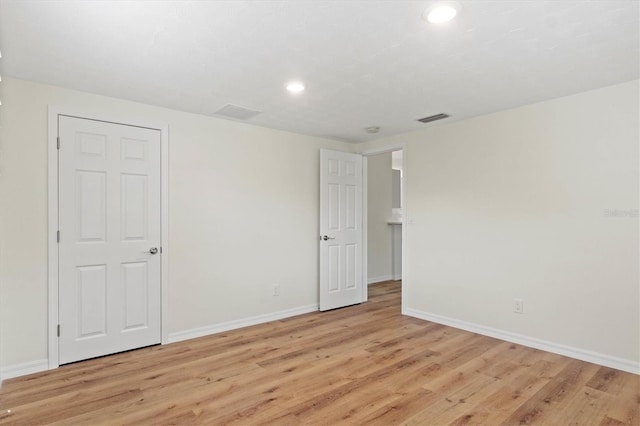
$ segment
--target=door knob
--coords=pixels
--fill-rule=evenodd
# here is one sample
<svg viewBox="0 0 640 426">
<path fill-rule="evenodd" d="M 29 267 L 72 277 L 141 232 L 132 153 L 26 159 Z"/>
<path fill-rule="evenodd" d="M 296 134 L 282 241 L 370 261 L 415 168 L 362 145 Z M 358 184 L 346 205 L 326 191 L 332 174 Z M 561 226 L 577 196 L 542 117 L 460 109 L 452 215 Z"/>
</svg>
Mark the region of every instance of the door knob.
<svg viewBox="0 0 640 426">
<path fill-rule="evenodd" d="M 322 240 L 326 241 L 328 240 L 332 240 L 336 238 L 334 237 L 330 237 L 326 235 L 325 234 L 322 238 Z"/>
<path fill-rule="evenodd" d="M 154 254 L 158 253 L 158 248 L 154 247 L 151 248 L 147 251 L 144 253 L 149 253 L 153 255 Z"/>
</svg>

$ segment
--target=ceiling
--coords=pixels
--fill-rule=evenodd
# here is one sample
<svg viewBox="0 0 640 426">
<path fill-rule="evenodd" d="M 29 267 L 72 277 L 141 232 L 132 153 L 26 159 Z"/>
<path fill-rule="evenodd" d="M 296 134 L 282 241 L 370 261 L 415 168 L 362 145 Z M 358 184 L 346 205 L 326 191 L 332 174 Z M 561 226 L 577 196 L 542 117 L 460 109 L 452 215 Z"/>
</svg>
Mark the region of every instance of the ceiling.
<svg viewBox="0 0 640 426">
<path fill-rule="evenodd" d="M 228 103 L 262 112 L 243 121 L 261 126 L 356 143 L 501 110 L 639 78 L 639 4 L 637 0 L 575 1 L 460 0 L 461 9 L 455 20 L 439 25 L 426 23 L 420 16 L 431 1 L 296 0 L 292 1 L 28 1 L 0 0 L 0 71 L 4 75 L 211 116 Z M 308 90 L 295 96 L 283 89 L 291 79 L 303 80 Z M 452 116 L 442 121 L 423 125 L 417 119 L 442 112 Z M 365 127 L 381 126 L 380 134 L 368 134 Z"/>
</svg>

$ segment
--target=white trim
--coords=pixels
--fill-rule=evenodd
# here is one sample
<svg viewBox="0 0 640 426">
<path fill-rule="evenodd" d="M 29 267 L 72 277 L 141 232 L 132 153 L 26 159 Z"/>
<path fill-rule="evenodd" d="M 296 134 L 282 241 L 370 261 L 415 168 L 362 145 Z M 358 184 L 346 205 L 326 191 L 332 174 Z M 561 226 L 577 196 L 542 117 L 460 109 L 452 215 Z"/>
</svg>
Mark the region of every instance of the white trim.
<svg viewBox="0 0 640 426">
<path fill-rule="evenodd" d="M 401 231 L 401 275 L 398 279 L 402 279 L 401 286 L 401 313 L 404 314 L 407 308 L 409 277 L 408 258 L 408 228 L 413 225 L 413 220 L 410 214 L 409 205 L 407 195 L 407 189 L 409 180 L 407 178 L 407 166 L 408 150 L 406 146 L 403 146 L 402 165 L 403 169 L 402 174 L 402 195 L 403 223 Z"/>
<path fill-rule="evenodd" d="M 404 144 L 399 144 L 395 145 L 391 145 L 382 147 L 374 148 L 369 149 L 362 152 L 361 154 L 366 157 L 369 156 L 386 153 L 391 152 L 404 150 L 405 148 Z M 403 154 L 403 159 L 404 157 L 404 152 Z M 404 163 L 403 166 L 404 168 Z"/>
<path fill-rule="evenodd" d="M 49 105 L 48 126 L 48 229 L 47 233 L 48 247 L 48 325 L 47 329 L 48 337 L 48 369 L 57 368 L 59 364 L 58 359 L 58 341 L 57 334 L 58 312 L 58 251 L 56 234 L 58 227 L 58 152 L 57 148 L 58 120 L 59 110 Z"/>
<path fill-rule="evenodd" d="M 367 284 L 370 285 L 381 282 L 394 280 L 394 276 L 391 274 L 382 276 L 374 277 L 369 277 L 367 280 Z"/>
<path fill-rule="evenodd" d="M 221 323 L 172 333 L 169 334 L 167 343 L 173 343 L 214 334 L 269 322 L 291 317 L 304 314 L 318 311 L 318 303 L 276 312 Z"/>
<path fill-rule="evenodd" d="M 595 352 L 535 338 L 473 323 L 444 316 L 429 313 L 418 310 L 407 308 L 403 313 L 410 316 L 487 336 L 514 343 L 573 358 L 592 363 L 636 374 L 640 374 L 640 363 L 633 361 Z"/>
<path fill-rule="evenodd" d="M 368 159 L 366 156 L 362 156 L 362 205 L 361 203 L 362 219 L 362 283 L 367 283 L 367 285 L 362 285 L 362 294 L 361 298 L 362 302 L 368 302 L 368 284 L 372 284 L 368 278 Z"/>
<path fill-rule="evenodd" d="M 169 277 L 168 273 L 169 255 L 168 229 L 169 219 L 169 211 L 168 194 L 169 182 L 168 178 L 169 128 L 168 124 L 135 119 L 128 117 L 119 117 L 88 112 L 61 105 L 48 105 L 48 112 L 48 361 L 48 369 L 53 369 L 59 366 L 57 329 L 58 319 L 58 246 L 56 236 L 58 228 L 58 152 L 57 147 L 58 125 L 58 116 L 63 115 L 159 130 L 161 134 L 161 243 L 162 250 L 161 267 L 161 343 L 166 344 L 168 340 L 168 299 Z"/>
<path fill-rule="evenodd" d="M 169 240 L 169 141 L 169 128 L 168 124 L 161 124 L 159 129 L 161 133 L 161 251 L 161 328 L 161 343 L 164 344 L 168 343 L 169 329 L 169 257 L 170 253 Z"/>
<path fill-rule="evenodd" d="M 40 372 L 45 371 L 49 369 L 49 363 L 48 359 L 41 359 L 39 360 L 33 361 L 12 365 L 5 367 L 0 370 L 0 383 L 4 380 L 17 377 Z"/>
</svg>

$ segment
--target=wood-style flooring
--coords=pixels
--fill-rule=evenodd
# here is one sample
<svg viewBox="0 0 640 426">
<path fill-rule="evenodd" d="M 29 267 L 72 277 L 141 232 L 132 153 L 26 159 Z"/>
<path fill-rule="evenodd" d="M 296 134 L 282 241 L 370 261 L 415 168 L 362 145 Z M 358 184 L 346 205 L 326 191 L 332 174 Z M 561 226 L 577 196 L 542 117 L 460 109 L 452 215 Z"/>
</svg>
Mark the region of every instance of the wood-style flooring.
<svg viewBox="0 0 640 426">
<path fill-rule="evenodd" d="M 110 424 L 303 425 L 456 425 L 471 424 L 610 425 L 640 425 L 640 376 L 639 376 L 400 315 L 400 282 L 388 282 L 371 286 L 369 303 L 323 313 L 314 313 L 169 345 L 152 347 L 64 366 L 55 370 L 5 381 L 0 391 L 0 424 L 67 424 L 90 425 Z"/>
</svg>

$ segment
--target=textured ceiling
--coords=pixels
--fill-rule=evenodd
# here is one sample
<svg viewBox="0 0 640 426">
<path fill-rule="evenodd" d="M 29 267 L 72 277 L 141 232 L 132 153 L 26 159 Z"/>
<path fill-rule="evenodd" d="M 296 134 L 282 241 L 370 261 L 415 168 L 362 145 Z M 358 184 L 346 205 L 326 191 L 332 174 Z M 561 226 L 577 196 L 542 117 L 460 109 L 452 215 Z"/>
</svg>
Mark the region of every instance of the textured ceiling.
<svg viewBox="0 0 640 426">
<path fill-rule="evenodd" d="M 245 121 L 256 125 L 354 142 L 360 142 L 435 125 L 418 123 L 416 119 L 442 112 L 452 115 L 448 122 L 639 78 L 639 4 L 636 0 L 578 1 L 491 1 L 485 0 L 459 1 L 462 7 L 456 20 L 440 26 L 426 23 L 420 16 L 431 1 L 211 1 L 207 2 L 101 1 L 26 1 L 0 0 L 0 70 L 4 75 L 211 116 L 227 103 L 263 112 Z M 285 92 L 284 83 L 293 78 L 306 82 L 307 90 L 298 96 Z M 363 131 L 368 126 L 381 126 L 381 133 L 372 135 Z"/>
</svg>

